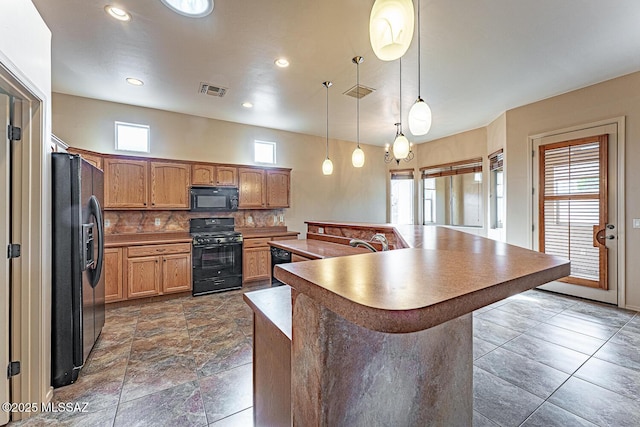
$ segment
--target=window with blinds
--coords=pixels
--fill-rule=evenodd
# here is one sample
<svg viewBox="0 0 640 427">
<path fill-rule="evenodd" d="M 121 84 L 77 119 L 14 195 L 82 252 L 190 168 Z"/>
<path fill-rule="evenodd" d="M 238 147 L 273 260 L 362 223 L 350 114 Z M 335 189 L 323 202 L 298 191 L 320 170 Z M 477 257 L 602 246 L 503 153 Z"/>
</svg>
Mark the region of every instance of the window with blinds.
<svg viewBox="0 0 640 427">
<path fill-rule="evenodd" d="M 420 169 L 423 182 L 423 224 L 432 224 L 474 227 L 483 227 L 483 209 L 482 158 L 475 158 L 469 160 L 425 167 Z"/>
<path fill-rule="evenodd" d="M 542 252 L 571 259 L 571 275 L 563 280 L 569 283 L 593 287 L 606 288 L 606 248 L 595 240 L 595 233 L 597 229 L 606 225 L 606 164 L 607 142 L 606 135 L 596 137 L 562 142 L 540 146 L 540 164 L 539 229 L 540 248 Z"/>
<path fill-rule="evenodd" d="M 402 170 L 390 170 L 390 177 L 391 181 L 390 186 L 390 213 L 391 215 L 390 222 L 394 224 L 414 224 L 414 173 L 413 169 L 404 169 Z"/>
</svg>

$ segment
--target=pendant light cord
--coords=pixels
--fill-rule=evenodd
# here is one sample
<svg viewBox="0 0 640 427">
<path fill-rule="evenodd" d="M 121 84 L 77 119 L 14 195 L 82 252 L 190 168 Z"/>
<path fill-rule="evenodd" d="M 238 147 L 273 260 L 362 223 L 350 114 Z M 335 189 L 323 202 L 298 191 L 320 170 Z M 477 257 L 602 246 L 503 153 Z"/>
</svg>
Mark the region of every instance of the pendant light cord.
<svg viewBox="0 0 640 427">
<path fill-rule="evenodd" d="M 400 127 L 400 133 L 402 133 L 402 77 L 401 79 L 402 71 L 402 62 L 400 57 L 399 62 L 400 66 L 399 67 L 400 71 L 399 86 L 400 91 L 399 96 L 399 111 L 400 115 L 399 119 Z"/>
<path fill-rule="evenodd" d="M 418 8 L 417 14 L 418 24 L 418 28 L 417 32 L 418 38 L 418 90 L 419 94 L 418 95 L 418 99 L 422 98 L 421 97 L 421 56 L 420 58 L 421 50 L 420 29 L 421 25 L 420 14 L 420 0 L 417 0 Z"/>
<path fill-rule="evenodd" d="M 360 96 L 359 75 L 359 65 L 360 61 L 359 60 L 356 62 L 357 68 L 357 83 L 356 87 L 357 95 L 357 148 L 361 148 L 359 146 L 359 108 Z"/>
<path fill-rule="evenodd" d="M 328 96 L 329 86 L 327 83 L 326 88 L 326 120 L 327 118 L 326 125 L 326 159 L 328 159 L 328 147 L 329 117 L 329 109 Z"/>
</svg>

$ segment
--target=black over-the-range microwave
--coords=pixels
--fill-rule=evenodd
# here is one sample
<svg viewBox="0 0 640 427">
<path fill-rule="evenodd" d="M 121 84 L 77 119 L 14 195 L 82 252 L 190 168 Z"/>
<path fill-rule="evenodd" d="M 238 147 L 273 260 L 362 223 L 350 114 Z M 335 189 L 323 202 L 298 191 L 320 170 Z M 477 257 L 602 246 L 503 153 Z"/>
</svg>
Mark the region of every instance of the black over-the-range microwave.
<svg viewBox="0 0 640 427">
<path fill-rule="evenodd" d="M 190 194 L 191 198 L 190 211 L 199 212 L 226 211 L 238 211 L 238 196 L 239 198 L 238 188 L 234 187 L 191 187 Z"/>
</svg>

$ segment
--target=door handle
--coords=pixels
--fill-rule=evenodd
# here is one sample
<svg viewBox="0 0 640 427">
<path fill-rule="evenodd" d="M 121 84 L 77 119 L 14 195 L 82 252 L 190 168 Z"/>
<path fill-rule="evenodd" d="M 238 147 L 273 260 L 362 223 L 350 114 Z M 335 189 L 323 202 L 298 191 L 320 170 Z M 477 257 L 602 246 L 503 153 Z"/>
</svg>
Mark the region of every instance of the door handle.
<svg viewBox="0 0 640 427">
<path fill-rule="evenodd" d="M 607 229 L 612 229 L 615 227 L 612 225 L 608 225 L 601 229 L 599 225 L 593 225 L 593 247 L 597 247 L 598 245 L 606 247 L 606 240 L 612 240 L 616 238 L 616 236 L 611 234 L 610 235 L 606 235 Z"/>
</svg>

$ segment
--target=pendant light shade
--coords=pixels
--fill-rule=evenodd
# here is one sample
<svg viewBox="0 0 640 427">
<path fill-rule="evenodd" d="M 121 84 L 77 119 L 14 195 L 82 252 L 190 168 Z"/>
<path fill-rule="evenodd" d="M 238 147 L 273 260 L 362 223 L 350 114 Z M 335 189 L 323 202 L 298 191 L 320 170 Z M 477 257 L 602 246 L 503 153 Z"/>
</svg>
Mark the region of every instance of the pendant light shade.
<svg viewBox="0 0 640 427">
<path fill-rule="evenodd" d="M 394 139 L 393 148 L 393 154 L 396 159 L 399 160 L 405 159 L 409 154 L 410 148 L 410 144 L 407 138 L 401 133 Z"/>
<path fill-rule="evenodd" d="M 333 171 L 333 164 L 328 155 L 329 139 L 329 89 L 332 85 L 332 82 L 326 81 L 322 83 L 326 90 L 326 157 L 322 164 L 322 171 L 324 175 L 331 175 Z"/>
<path fill-rule="evenodd" d="M 331 175 L 333 171 L 333 165 L 332 161 L 328 158 L 327 158 L 323 161 L 322 166 L 322 171 L 324 175 Z"/>
<path fill-rule="evenodd" d="M 357 119 L 356 123 L 357 131 L 357 145 L 356 149 L 352 152 L 352 165 L 357 168 L 363 167 L 365 162 L 365 155 L 363 151 L 359 145 L 359 107 L 360 97 L 358 92 L 357 101 Z M 357 70 L 357 79 L 356 90 L 359 91 L 360 90 L 359 79 L 359 64 L 363 62 L 365 58 L 357 56 L 352 59 L 352 62 L 356 64 Z"/>
<path fill-rule="evenodd" d="M 414 10 L 412 0 L 376 0 L 372 8 L 370 16 L 370 39 L 371 45 L 376 56 L 383 61 L 391 61 L 399 58 L 404 55 L 411 43 L 414 29 Z"/>
<path fill-rule="evenodd" d="M 365 160 L 365 155 L 363 150 L 358 146 L 353 152 L 352 155 L 352 165 L 357 168 L 360 168 L 364 166 Z"/>
<path fill-rule="evenodd" d="M 418 98 L 409 111 L 408 120 L 409 129 L 412 134 L 418 136 L 427 134 L 431 128 L 432 120 L 432 113 L 429 105 L 420 98 Z"/>
</svg>

